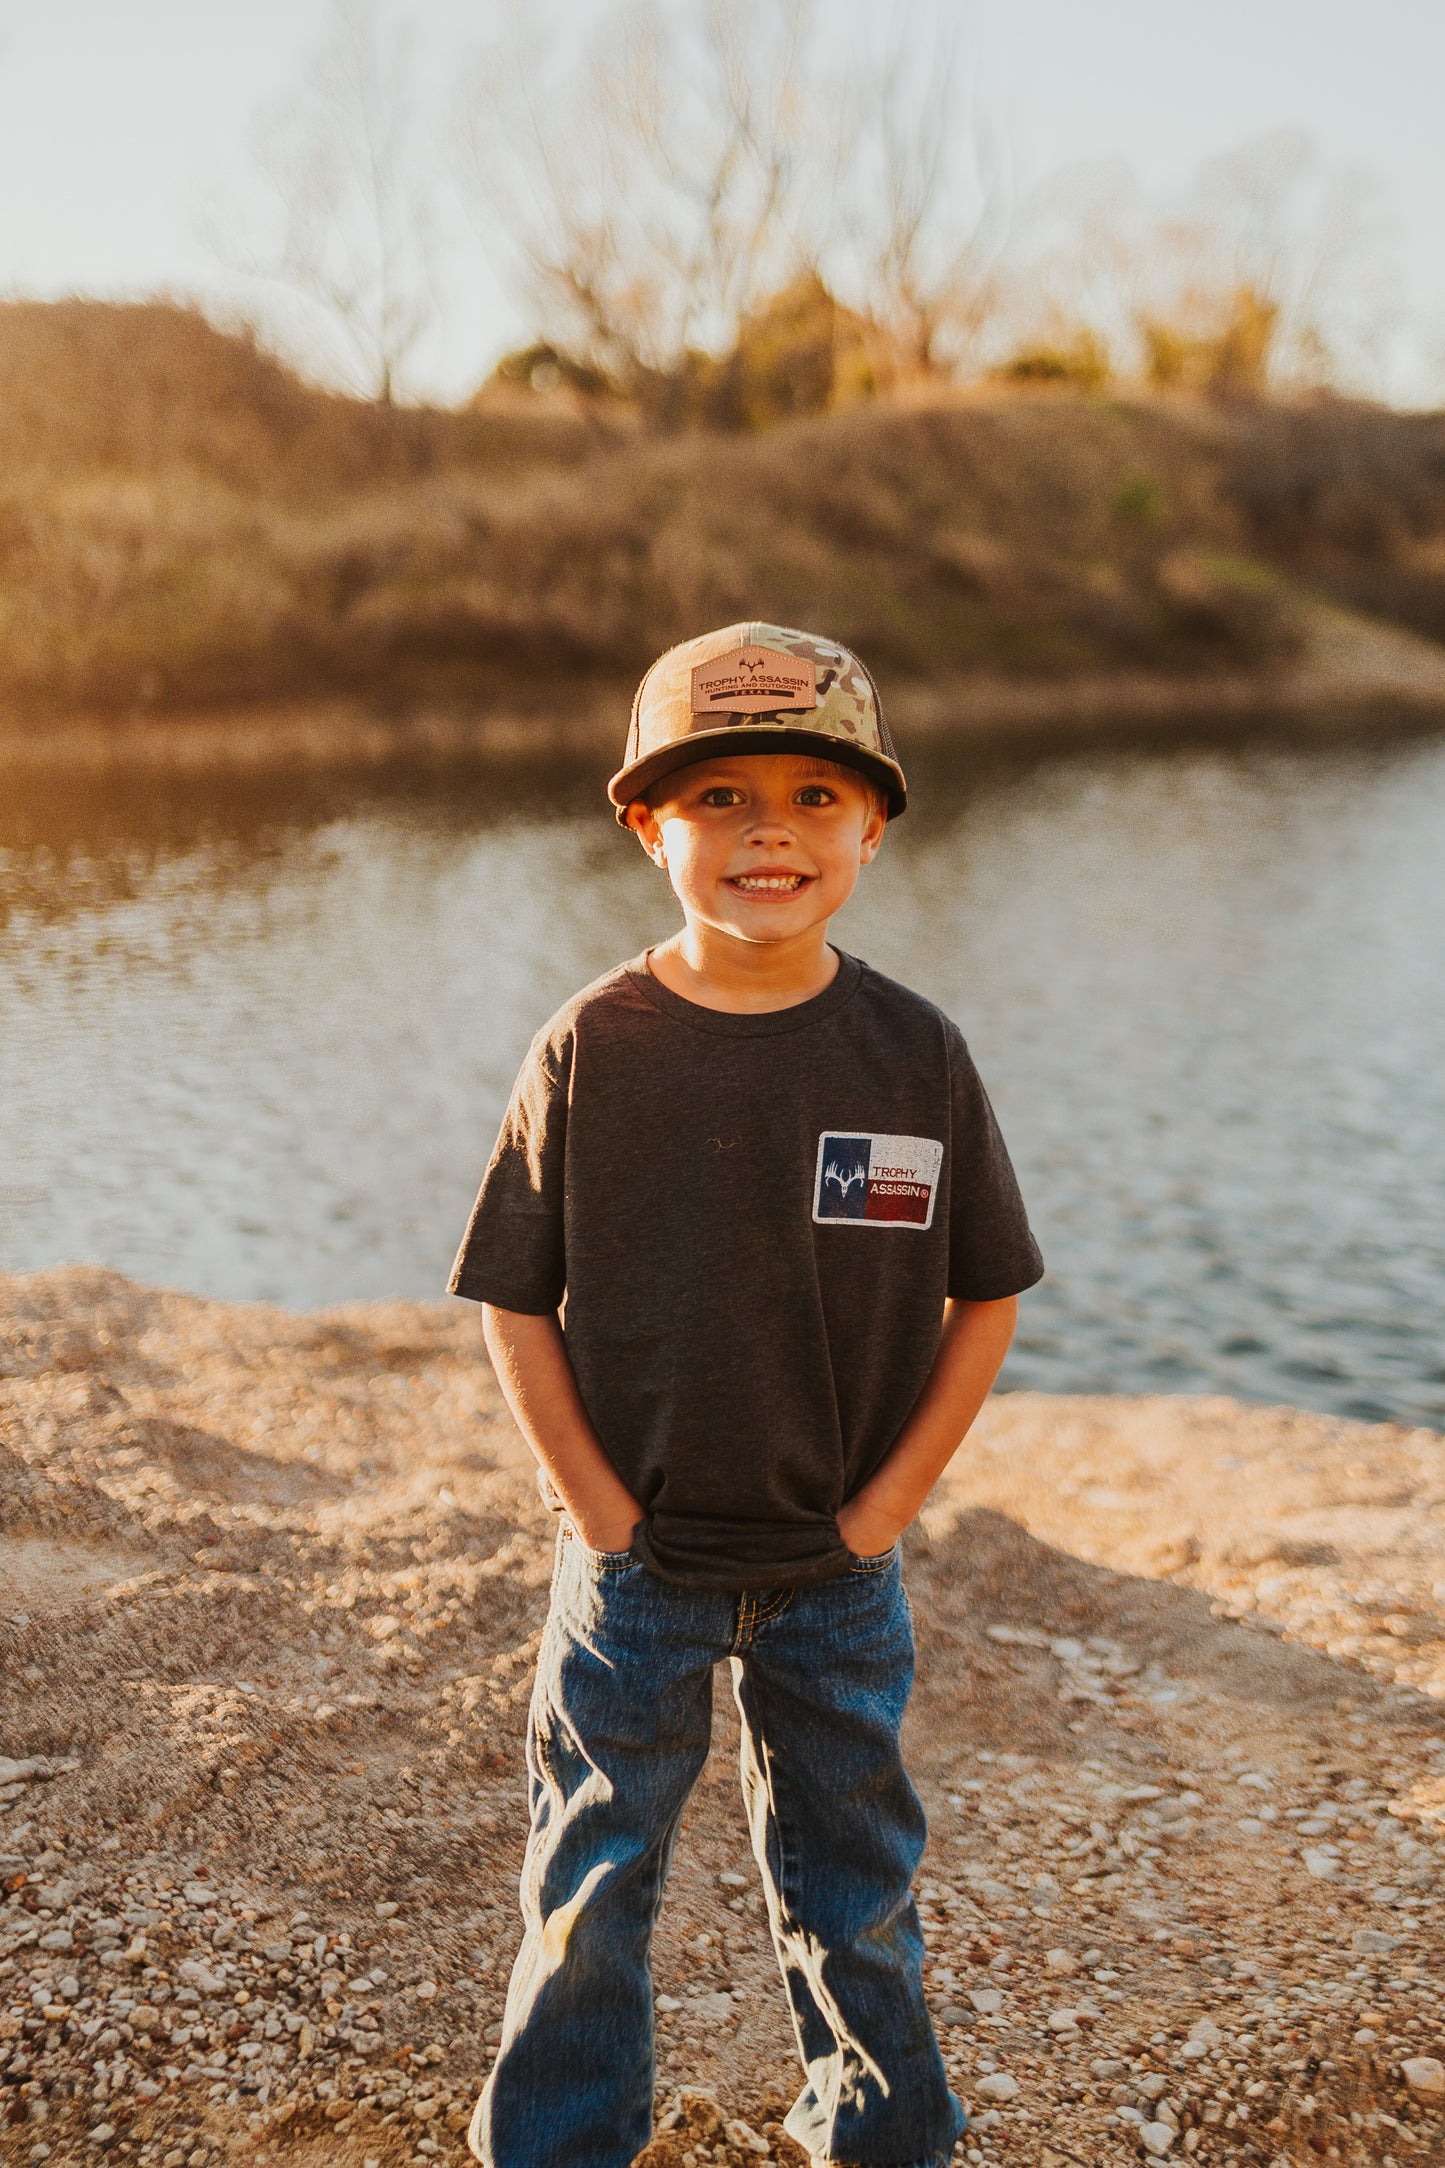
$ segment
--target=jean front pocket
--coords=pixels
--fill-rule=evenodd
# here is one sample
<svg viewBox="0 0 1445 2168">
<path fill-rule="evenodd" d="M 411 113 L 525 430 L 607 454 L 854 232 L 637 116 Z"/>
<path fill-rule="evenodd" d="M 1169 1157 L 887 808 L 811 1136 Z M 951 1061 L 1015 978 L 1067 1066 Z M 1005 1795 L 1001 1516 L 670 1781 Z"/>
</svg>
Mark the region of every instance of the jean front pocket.
<svg viewBox="0 0 1445 2168">
<path fill-rule="evenodd" d="M 638 1560 L 631 1549 L 612 1552 L 599 1552 L 586 1545 L 570 1521 L 563 1520 L 563 1536 L 576 1550 L 584 1562 L 594 1570 L 604 1572 L 619 1572 L 638 1564 Z"/>
<path fill-rule="evenodd" d="M 849 1569 L 851 1574 L 866 1574 L 882 1572 L 892 1565 L 898 1554 L 898 1544 L 896 1540 L 884 1553 L 869 1555 L 854 1555 Z"/>
</svg>

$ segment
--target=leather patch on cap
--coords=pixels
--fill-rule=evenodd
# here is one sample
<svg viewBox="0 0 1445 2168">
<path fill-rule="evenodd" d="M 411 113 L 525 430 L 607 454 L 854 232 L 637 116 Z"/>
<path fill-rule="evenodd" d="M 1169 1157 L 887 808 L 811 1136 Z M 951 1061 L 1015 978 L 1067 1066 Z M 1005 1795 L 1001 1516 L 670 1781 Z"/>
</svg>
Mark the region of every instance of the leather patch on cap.
<svg viewBox="0 0 1445 2168">
<path fill-rule="evenodd" d="M 763 713 L 783 709 L 811 709 L 817 706 L 816 666 L 811 658 L 799 657 L 763 646 L 751 645 L 738 648 L 693 668 L 691 675 L 691 703 L 694 714 L 750 712 Z"/>
</svg>

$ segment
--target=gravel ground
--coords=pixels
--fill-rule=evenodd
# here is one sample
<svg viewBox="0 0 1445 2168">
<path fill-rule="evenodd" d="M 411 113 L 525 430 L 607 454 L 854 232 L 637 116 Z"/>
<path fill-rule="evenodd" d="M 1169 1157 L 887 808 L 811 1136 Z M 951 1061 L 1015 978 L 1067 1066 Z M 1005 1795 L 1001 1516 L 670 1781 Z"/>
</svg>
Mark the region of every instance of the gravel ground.
<svg viewBox="0 0 1445 2168">
<path fill-rule="evenodd" d="M 297 2159 L 358 2168 L 461 2161 L 469 2109 L 488 2064 L 515 1938 L 526 1698 L 548 1582 L 552 1533 L 463 1306 L 376 1305 L 310 1317 L 162 1294 L 92 1270 L 0 1282 L 0 2159 L 189 2167 Z M 998 1398 L 908 1542 L 921 1665 L 908 1746 L 934 1831 L 919 1886 L 940 2037 L 972 2116 L 971 2163 L 1340 2162 L 1388 2168 L 1445 2161 L 1445 1920 L 1445 1463 L 1434 1435 L 1202 1400 L 1067 1400 Z M 779 2128 L 797 2078 L 733 1776 L 736 1718 L 720 1692 L 716 1750 L 690 1809 L 658 1944 L 659 2124 L 647 2168 L 803 2160 Z"/>
</svg>

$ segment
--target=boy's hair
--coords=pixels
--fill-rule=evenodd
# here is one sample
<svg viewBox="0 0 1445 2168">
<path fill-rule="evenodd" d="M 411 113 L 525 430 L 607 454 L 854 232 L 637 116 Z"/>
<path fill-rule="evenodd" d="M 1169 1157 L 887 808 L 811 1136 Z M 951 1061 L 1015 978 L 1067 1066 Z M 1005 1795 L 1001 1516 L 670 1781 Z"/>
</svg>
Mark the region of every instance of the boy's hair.
<svg viewBox="0 0 1445 2168">
<path fill-rule="evenodd" d="M 881 786 L 859 769 L 825 757 L 810 753 L 804 756 L 809 768 L 818 771 L 819 775 L 845 778 L 863 792 L 871 812 L 887 810 L 887 797 Z M 687 770 L 679 767 L 658 778 L 638 793 L 638 800 L 653 811 L 670 796 Z M 744 757 L 759 757 L 762 749 L 757 754 L 751 753 Z M 727 756 L 719 754 L 712 757 L 720 759 Z M 691 765 L 706 764 L 700 761 Z"/>
</svg>

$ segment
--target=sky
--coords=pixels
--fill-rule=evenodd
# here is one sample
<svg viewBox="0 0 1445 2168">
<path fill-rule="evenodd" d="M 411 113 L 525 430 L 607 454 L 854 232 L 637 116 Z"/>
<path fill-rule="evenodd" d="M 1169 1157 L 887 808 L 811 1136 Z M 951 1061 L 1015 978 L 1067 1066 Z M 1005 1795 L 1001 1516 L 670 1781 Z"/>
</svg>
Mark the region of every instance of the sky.
<svg viewBox="0 0 1445 2168">
<path fill-rule="evenodd" d="M 1386 389 L 1409 401 L 1445 396 L 1445 254 L 1438 237 L 1445 206 L 1445 132 L 1438 115 L 1445 75 L 1445 7 L 1428 0 L 1209 0 L 972 0 L 964 29 L 979 94 L 1006 131 L 1021 185 L 1082 159 L 1125 159 L 1152 188 L 1179 186 L 1203 160 L 1277 129 L 1303 130 L 1331 162 L 1357 168 L 1379 185 L 1396 233 L 1406 310 Z M 223 304 L 241 293 L 202 238 L 222 207 L 244 196 L 256 113 L 295 85 L 326 29 L 330 0 L 30 0 L 0 0 L 0 291 L 25 295 L 179 293 Z M 449 242 L 451 306 L 422 359 L 416 389 L 438 397 L 462 395 L 526 328 L 461 226 Z M 405 10 L 439 80 L 459 73 L 486 30 L 486 0 L 417 0 Z M 875 0 L 814 0 L 828 37 L 850 42 L 862 36 Z M 554 0 L 563 37 L 596 13 L 600 0 Z M 893 0 L 892 19 L 926 28 L 940 0 Z"/>
</svg>

